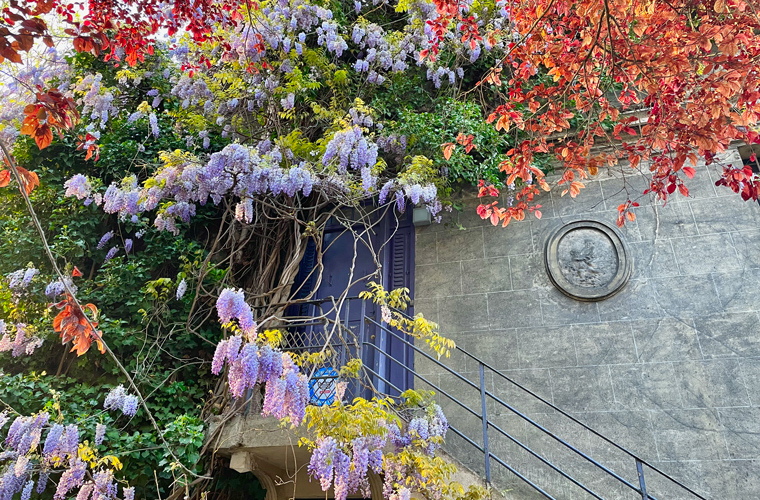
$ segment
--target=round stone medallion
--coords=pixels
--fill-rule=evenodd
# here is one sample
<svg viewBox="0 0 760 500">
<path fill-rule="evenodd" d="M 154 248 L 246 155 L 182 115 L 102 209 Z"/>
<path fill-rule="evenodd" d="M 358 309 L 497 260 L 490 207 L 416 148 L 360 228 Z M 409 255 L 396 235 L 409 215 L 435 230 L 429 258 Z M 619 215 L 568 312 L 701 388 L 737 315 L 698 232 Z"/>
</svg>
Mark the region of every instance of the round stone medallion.
<svg viewBox="0 0 760 500">
<path fill-rule="evenodd" d="M 627 282 L 631 273 L 631 261 L 622 238 L 615 229 L 597 221 L 577 221 L 562 226 L 553 232 L 547 242 L 545 256 L 547 270 L 552 283 L 565 294 L 578 300 L 587 301 L 596 301 L 605 299 L 617 293 Z"/>
</svg>

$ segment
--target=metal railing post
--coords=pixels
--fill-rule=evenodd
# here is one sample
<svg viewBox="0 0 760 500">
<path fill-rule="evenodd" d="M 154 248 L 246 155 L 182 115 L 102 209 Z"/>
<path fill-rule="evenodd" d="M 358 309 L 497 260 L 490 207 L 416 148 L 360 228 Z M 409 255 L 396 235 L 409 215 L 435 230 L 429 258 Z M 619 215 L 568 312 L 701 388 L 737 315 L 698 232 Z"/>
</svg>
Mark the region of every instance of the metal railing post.
<svg viewBox="0 0 760 500">
<path fill-rule="evenodd" d="M 362 355 L 363 351 L 363 346 L 365 342 L 366 303 L 366 302 L 362 300 L 361 303 L 360 320 L 359 329 L 357 358 L 364 362 Z"/>
<path fill-rule="evenodd" d="M 481 409 L 483 432 L 483 446 L 485 461 L 485 472 L 486 480 L 489 484 L 491 481 L 490 466 L 490 455 L 488 439 L 488 423 L 486 405 L 487 407 L 484 370 L 484 365 L 479 362 L 480 394 L 481 392 Z"/>
<path fill-rule="evenodd" d="M 640 490 L 642 498 L 642 500 L 649 500 L 649 497 L 646 491 L 646 487 L 644 477 L 644 473 L 642 463 L 639 459 L 636 459 L 637 474 L 638 474 Z"/>
<path fill-rule="evenodd" d="M 364 336 L 364 325 L 367 321 L 367 303 L 362 300 L 362 313 L 361 311 L 362 317 L 361 321 L 359 324 L 359 344 L 363 344 L 367 340 Z"/>
<path fill-rule="evenodd" d="M 350 341 L 350 338 L 346 338 L 341 342 L 340 365 L 345 366 L 348 360 L 350 354 L 348 351 L 347 346 Z M 349 312 L 350 304 L 350 300 L 345 300 L 345 307 L 343 324 L 346 333 L 350 333 Z M 339 337 L 341 338 L 345 336 L 340 327 L 341 321 L 340 317 L 338 312 L 336 312 L 336 319 L 338 323 L 338 329 Z"/>
</svg>

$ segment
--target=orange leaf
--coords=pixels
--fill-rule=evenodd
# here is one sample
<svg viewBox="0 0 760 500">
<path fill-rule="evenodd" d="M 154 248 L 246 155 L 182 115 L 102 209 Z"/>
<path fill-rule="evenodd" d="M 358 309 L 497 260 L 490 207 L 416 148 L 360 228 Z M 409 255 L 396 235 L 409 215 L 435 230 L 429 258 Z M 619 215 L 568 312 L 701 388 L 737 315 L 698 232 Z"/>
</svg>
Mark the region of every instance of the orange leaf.
<svg viewBox="0 0 760 500">
<path fill-rule="evenodd" d="M 495 226 L 497 225 L 499 221 L 499 217 L 498 213 L 494 211 L 494 212 L 491 213 L 490 218 L 490 222 Z"/>
<path fill-rule="evenodd" d="M 504 130 L 506 133 L 509 129 L 509 117 L 506 115 L 501 115 L 497 122 L 495 127 L 497 131 L 500 130 Z"/>
<path fill-rule="evenodd" d="M 580 194 L 580 189 L 584 188 L 586 186 L 582 183 L 577 181 L 573 181 L 572 183 L 571 181 L 570 189 L 569 189 L 571 197 L 574 198 L 579 194 Z"/>
<path fill-rule="evenodd" d="M 39 149 L 43 149 L 47 147 L 51 144 L 53 137 L 53 133 L 51 128 L 47 124 L 37 128 L 34 138 L 37 145 Z"/>
<path fill-rule="evenodd" d="M 97 326 L 97 322 L 93 321 L 88 321 L 83 309 L 78 307 L 75 302 L 73 297 L 67 294 L 66 299 L 55 306 L 62 308 L 60 313 L 55 317 L 53 323 L 54 331 L 59 332 L 63 343 L 73 342 L 73 346 L 71 352 L 76 351 L 79 357 L 88 351 L 94 338 L 97 342 L 101 353 L 105 352 L 105 348 L 101 342 L 102 332 L 93 330 Z M 97 308 L 92 304 L 88 304 L 83 307 L 92 312 L 94 318 L 97 314 Z"/>
<path fill-rule="evenodd" d="M 33 191 L 35 187 L 39 186 L 39 179 L 36 173 L 27 170 L 21 167 L 17 167 L 17 170 L 22 183 L 22 185 L 27 195 Z"/>
<path fill-rule="evenodd" d="M 4 170 L 0 171 L 0 188 L 5 187 L 9 184 L 11 178 L 11 174 L 9 170 Z"/>
<path fill-rule="evenodd" d="M 455 145 L 455 144 L 450 142 L 442 145 L 444 158 L 448 161 L 450 158 L 453 152 Z"/>
</svg>

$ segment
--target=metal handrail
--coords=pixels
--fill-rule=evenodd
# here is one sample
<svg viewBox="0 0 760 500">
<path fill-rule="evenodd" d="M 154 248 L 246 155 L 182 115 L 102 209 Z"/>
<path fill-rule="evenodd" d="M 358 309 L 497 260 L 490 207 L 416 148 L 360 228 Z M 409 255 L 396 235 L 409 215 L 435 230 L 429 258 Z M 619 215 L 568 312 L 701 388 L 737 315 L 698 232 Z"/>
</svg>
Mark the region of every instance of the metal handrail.
<svg viewBox="0 0 760 500">
<path fill-rule="evenodd" d="M 479 368 L 480 382 L 479 386 L 423 351 L 387 326 L 371 318 L 365 317 L 365 322 L 380 328 L 444 370 L 453 374 L 472 388 L 480 390 L 482 411 L 479 417 L 483 419 L 484 434 L 483 439 L 485 449 L 478 447 L 485 455 L 487 481 L 490 481 L 490 458 L 503 465 L 502 461 L 487 449 L 488 435 L 488 427 L 492 428 L 514 442 L 553 469 L 596 498 L 601 498 L 574 479 L 521 443 L 487 418 L 486 407 L 486 396 L 517 415 L 544 433 L 574 452 L 585 460 L 626 486 L 641 494 L 643 499 L 658 500 L 653 496 L 647 493 L 644 479 L 643 464 L 675 485 L 701 500 L 707 499 L 679 481 L 650 464 L 645 460 L 600 433 L 540 396 L 536 394 L 463 349 L 457 346 L 455 350 L 464 354 L 477 363 Z M 639 486 L 634 485 L 528 417 L 485 388 L 483 374 L 486 368 L 562 415 L 625 454 L 634 459 L 637 471 Z M 388 355 L 388 359 L 394 361 L 416 377 L 421 378 L 416 372 Z M 370 346 L 378 350 L 376 345 L 364 341 L 363 330 L 361 346 Z M 414 319 L 402 311 L 393 309 L 407 319 Z M 452 398 L 448 393 L 442 393 L 451 400 L 462 405 L 456 398 Z M 428 381 L 427 384 L 439 391 L 442 390 Z M 477 413 L 470 409 L 471 413 Z"/>
<path fill-rule="evenodd" d="M 489 426 L 492 427 L 514 442 L 519 446 L 530 453 L 544 463 L 580 487 L 599 500 L 604 500 L 604 499 L 560 469 L 555 465 L 540 455 L 535 452 L 502 429 L 489 421 L 487 421 Z M 444 391 L 436 385 L 428 381 L 423 377 L 414 372 L 412 373 L 437 391 L 448 397 L 451 400 L 470 412 L 478 418 L 482 419 L 482 415 L 478 414 L 474 411 Z M 368 369 L 371 373 L 390 385 L 395 389 L 398 390 L 396 386 L 386 381 L 383 377 L 379 377 L 373 370 Z M 403 367 L 402 362 L 392 357 L 392 361 Z M 414 348 L 416 352 L 420 352 L 411 343 L 404 342 Z M 478 445 L 479 450 L 485 453 L 485 448 Z M 377 350 L 380 350 L 373 344 L 366 344 Z M 545 429 L 538 424 L 534 424 L 538 427 L 548 433 Z M 529 422 L 533 423 L 535 422 L 524 416 Z M 370 319 L 369 322 L 377 323 Z M 439 365 L 445 368 L 444 364 Z M 492 458 L 495 455 L 490 454 Z M 488 477 L 489 482 L 491 477 Z M 486 475 L 490 476 L 490 473 Z"/>
<path fill-rule="evenodd" d="M 521 473 L 502 461 L 497 457 L 490 455 L 511 472 L 521 479 L 540 493 L 550 500 L 558 500 L 543 490 L 542 488 L 531 481 Z M 449 425 L 449 429 L 480 451 L 485 453 L 486 450 L 453 426 Z M 370 368 L 365 368 L 369 373 L 386 383 L 401 394 L 402 391 L 397 386 L 380 375 Z M 437 386 L 431 385 L 433 387 Z"/>
<path fill-rule="evenodd" d="M 600 494 L 594 491 L 503 429 L 488 418 L 487 397 L 510 411 L 562 445 L 599 470 L 639 494 L 643 500 L 658 500 L 647 492 L 643 466 L 646 466 L 673 484 L 701 500 L 707 500 L 703 496 L 582 422 L 568 413 L 458 346 L 454 349 L 478 364 L 479 385 L 424 351 L 382 322 L 366 315 L 365 303 L 363 300 L 357 343 L 357 356 L 362 357 L 362 351 L 366 348 L 371 348 L 379 355 L 399 366 L 406 374 L 418 379 L 483 422 L 482 446 L 454 426 L 448 427 L 451 431 L 484 455 L 486 482 L 491 483 L 490 465 L 492 460 L 506 469 L 547 499 L 556 500 L 553 496 L 491 451 L 488 444 L 489 428 L 505 437 L 560 475 L 598 500 L 605 500 Z M 634 459 L 638 480 L 638 487 L 603 465 L 512 406 L 486 388 L 484 377 L 486 368 L 508 382 L 623 453 Z M 406 361 L 397 359 L 386 352 L 383 347 L 367 340 L 365 325 L 371 325 L 391 335 L 415 353 L 432 362 L 441 369 L 480 393 L 481 407 L 479 413 L 411 368 Z M 362 369 L 369 378 L 381 381 L 388 387 L 400 394 L 404 391 L 375 370 L 365 365 Z M 349 319 L 347 303 L 344 319 L 337 316 L 334 320 L 342 331 L 354 335 L 358 334 L 342 323 Z M 335 298 L 329 297 L 322 299 L 303 301 L 302 304 L 318 305 L 335 302 Z M 315 324 L 296 324 L 291 326 L 315 326 L 328 322 L 323 320 Z M 402 311 L 393 309 L 407 319 L 414 319 Z M 359 297 L 344 297 L 344 301 L 348 303 Z"/>
<path fill-rule="evenodd" d="M 573 451 L 636 491 L 639 491 L 635 486 L 597 462 L 528 417 L 502 401 L 489 391 L 485 390 L 481 376 L 481 385 L 477 386 L 470 381 L 462 377 L 447 366 L 429 355 L 390 329 L 371 318 L 366 318 L 365 321 L 381 328 L 392 335 L 406 345 L 410 347 L 417 353 L 421 354 L 435 363 L 438 367 L 456 375 L 462 380 L 471 386 L 481 391 L 483 396 L 489 396 L 512 411 L 532 425 Z M 485 402 L 482 396 L 481 401 L 483 414 L 479 415 L 474 411 L 444 391 L 404 365 L 398 360 L 394 358 L 388 358 L 404 369 L 410 372 L 434 389 L 469 411 L 477 417 L 483 420 L 484 430 L 484 447 L 480 449 L 487 455 L 486 479 L 490 483 L 490 458 L 499 458 L 487 450 L 487 426 L 495 429 L 553 469 L 580 487 L 599 500 L 604 500 L 603 498 L 560 469 L 552 463 L 485 418 Z M 379 350 L 373 343 L 363 343 L 369 346 Z M 651 496 L 652 500 L 657 500 Z"/>
</svg>

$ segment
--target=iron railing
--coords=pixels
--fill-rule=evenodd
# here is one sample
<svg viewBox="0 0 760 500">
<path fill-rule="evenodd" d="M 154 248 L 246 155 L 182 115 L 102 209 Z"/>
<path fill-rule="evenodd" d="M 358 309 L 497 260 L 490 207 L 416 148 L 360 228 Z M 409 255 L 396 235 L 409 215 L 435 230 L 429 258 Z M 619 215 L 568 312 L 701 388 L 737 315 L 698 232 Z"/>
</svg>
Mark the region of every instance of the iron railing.
<svg viewBox="0 0 760 500">
<path fill-rule="evenodd" d="M 688 498 L 706 500 L 706 498 L 650 463 L 592 428 L 575 417 L 460 347 L 456 347 L 451 356 L 461 356 L 477 367 L 474 381 L 415 344 L 413 338 L 388 326 L 381 319 L 367 316 L 363 300 L 358 330 L 347 325 L 350 317 L 347 304 L 343 320 L 334 318 L 318 322 L 295 323 L 291 328 L 294 332 L 303 327 L 309 328 L 311 343 L 304 346 L 305 335 L 296 336 L 287 348 L 297 350 L 332 349 L 337 354 L 325 362 L 325 366 L 340 367 L 351 357 L 364 359 L 373 351 L 374 364 L 365 363 L 362 368 L 365 385 L 354 382 L 352 395 L 361 395 L 370 385 L 372 392 L 396 397 L 408 387 L 397 387 L 388 377 L 389 369 L 381 369 L 382 363 L 389 363 L 404 374 L 403 381 L 414 380 L 451 402 L 452 408 L 444 405 L 444 410 L 458 408 L 479 421 L 477 436 L 469 435 L 467 430 L 458 426 L 456 422 L 449 422 L 449 430 L 481 455 L 482 471 L 488 484 L 493 484 L 493 463 L 501 467 L 513 475 L 541 496 L 553 500 L 557 498 L 548 486 L 530 477 L 508 458 L 494 451 L 492 444 L 496 439 L 504 439 L 563 479 L 566 485 L 580 489 L 587 495 L 598 500 L 624 498 L 618 494 L 603 493 L 566 469 L 574 467 L 563 467 L 510 432 L 489 416 L 497 410 L 506 410 L 552 441 L 555 448 L 564 448 L 578 461 L 591 467 L 642 500 L 663 500 L 675 498 Z M 605 465 L 542 424 L 496 394 L 486 383 L 486 375 L 515 388 L 550 411 L 597 438 L 626 458 L 636 474 L 627 479 L 612 467 Z M 407 359 L 407 348 L 418 361 L 430 363 L 438 373 L 448 374 L 472 393 L 453 391 L 414 369 L 412 360 Z M 398 359 L 381 350 L 384 344 L 375 338 L 380 335 L 390 336 L 405 346 L 403 359 Z M 666 496 L 655 496 L 651 491 L 653 477 L 657 478 L 658 485 L 671 490 Z M 451 450 L 454 457 L 465 463 L 473 456 L 464 450 Z M 341 333 L 336 336 L 334 327 L 331 339 L 324 326 L 332 323 Z M 315 312 L 333 298 L 312 302 Z M 322 345 L 317 340 L 320 324 L 323 332 Z M 466 404 L 467 399 L 476 400 L 476 404 Z M 562 498 L 581 498 L 576 495 L 569 497 L 563 495 Z M 355 302 L 359 298 L 351 298 L 348 302 Z M 403 311 L 395 311 L 408 317 Z M 645 481 L 645 470 L 649 472 Z"/>
</svg>

